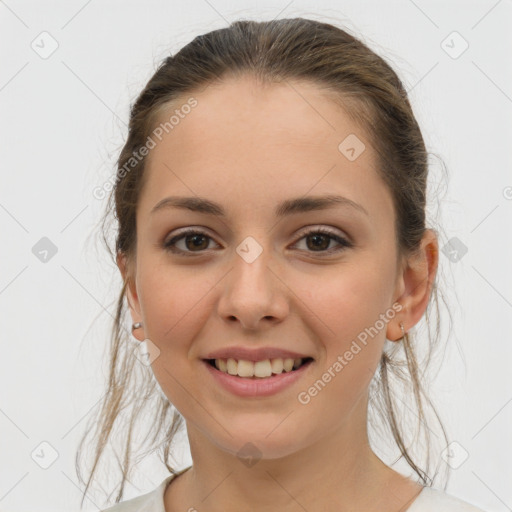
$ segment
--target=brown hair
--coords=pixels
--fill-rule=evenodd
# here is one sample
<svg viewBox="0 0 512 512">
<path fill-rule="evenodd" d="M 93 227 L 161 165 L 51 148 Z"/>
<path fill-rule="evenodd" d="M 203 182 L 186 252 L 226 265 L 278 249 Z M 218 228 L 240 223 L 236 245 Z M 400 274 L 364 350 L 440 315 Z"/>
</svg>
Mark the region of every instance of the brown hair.
<svg viewBox="0 0 512 512">
<path fill-rule="evenodd" d="M 131 108 L 128 138 L 117 160 L 117 175 L 103 220 L 103 239 L 110 251 L 105 234 L 105 224 L 109 213 L 114 212 L 117 224 L 114 258 L 120 252 L 132 263 L 136 252 L 136 207 L 144 182 L 146 158 L 134 159 L 152 132 L 162 112 L 187 95 L 226 78 L 250 74 L 263 83 L 269 84 L 289 80 L 305 80 L 316 84 L 329 93 L 364 130 L 378 156 L 378 169 L 392 194 L 396 215 L 396 241 L 400 256 L 417 250 L 426 228 L 425 219 L 428 165 L 425 145 L 402 82 L 392 68 L 361 41 L 334 25 L 302 18 L 258 22 L 240 20 L 227 27 L 198 36 L 174 55 L 168 56 L 160 65 Z M 146 407 L 154 421 L 143 442 L 153 433 L 150 443 L 151 452 L 157 450 L 169 472 L 176 473 L 169 463 L 173 439 L 183 423 L 182 417 L 159 391 L 150 368 L 135 362 L 130 334 L 123 326 L 127 310 L 125 306 L 126 279 L 117 300 L 117 309 L 112 331 L 108 387 L 96 420 L 94 463 L 84 493 L 85 497 L 103 452 L 114 438 L 114 424 L 121 424 L 121 439 L 124 444 L 123 460 L 115 453 L 122 475 L 117 501 L 122 500 L 124 485 L 134 464 L 132 446 L 134 426 Z M 435 410 L 424 391 L 422 379 L 440 332 L 439 295 L 436 277 L 426 312 L 429 344 L 428 356 L 420 367 L 409 333 L 389 351 L 384 350 L 370 390 L 369 404 L 388 426 L 401 454 L 425 484 L 430 485 L 430 429 L 425 420 L 424 400 Z M 426 436 L 427 466 L 423 471 L 413 459 L 400 425 L 402 405 L 391 390 L 391 377 L 399 384 L 411 386 L 417 412 L 418 428 L 424 427 Z M 77 452 L 76 463 L 79 479 L 85 483 L 80 474 L 80 459 L 82 446 L 90 431 L 88 427 Z M 128 430 L 123 430 L 124 424 L 116 420 L 127 407 L 130 413 Z M 437 316 L 435 334 L 430 327 L 432 307 Z M 406 359 L 398 357 L 403 350 Z"/>
</svg>

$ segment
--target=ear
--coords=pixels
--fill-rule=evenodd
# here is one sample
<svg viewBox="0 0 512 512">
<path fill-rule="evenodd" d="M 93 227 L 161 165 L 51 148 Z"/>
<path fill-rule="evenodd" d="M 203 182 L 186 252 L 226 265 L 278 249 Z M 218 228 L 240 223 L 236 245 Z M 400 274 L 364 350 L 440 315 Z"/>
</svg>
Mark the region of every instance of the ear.
<svg viewBox="0 0 512 512">
<path fill-rule="evenodd" d="M 438 267 L 438 243 L 436 233 L 431 229 L 427 229 L 416 252 L 408 257 L 399 274 L 395 294 L 396 298 L 394 302 L 400 303 L 403 308 L 397 316 L 396 322 L 389 322 L 387 330 L 387 339 L 392 340 L 399 340 L 403 335 L 399 322 L 403 323 L 404 331 L 408 332 L 421 318 L 427 308 L 434 282 Z"/>
<path fill-rule="evenodd" d="M 119 252 L 116 258 L 116 262 L 123 278 L 123 283 L 127 281 L 126 290 L 126 294 L 133 323 L 134 322 L 142 322 L 142 318 L 140 305 L 136 289 L 135 279 L 135 275 L 132 275 L 131 269 L 125 254 Z M 145 337 L 143 327 L 138 329 L 133 330 L 132 333 L 135 338 L 140 341 L 144 341 Z"/>
</svg>

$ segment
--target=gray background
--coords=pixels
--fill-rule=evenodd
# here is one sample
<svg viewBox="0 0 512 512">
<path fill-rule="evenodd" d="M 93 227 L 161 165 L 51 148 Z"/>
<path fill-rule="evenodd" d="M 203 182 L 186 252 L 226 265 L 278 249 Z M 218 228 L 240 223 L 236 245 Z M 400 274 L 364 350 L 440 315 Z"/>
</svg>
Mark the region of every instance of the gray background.
<svg viewBox="0 0 512 512">
<path fill-rule="evenodd" d="M 446 162 L 450 178 L 446 184 L 439 218 L 445 233 L 440 245 L 450 248 L 441 254 L 441 271 L 447 278 L 455 324 L 440 368 L 429 391 L 453 440 L 452 473 L 447 491 L 490 511 L 512 510 L 512 436 L 512 372 L 512 285 L 510 229 L 512 216 L 512 184 L 510 143 L 512 132 L 512 67 L 510 63 L 512 8 L 510 0 L 454 1 L 262 1 L 192 0 L 185 2 L 82 1 L 42 2 L 0 1 L 0 115 L 2 154 L 0 190 L 0 222 L 3 246 L 0 269 L 0 308 L 2 347 L 0 362 L 0 510 L 78 510 L 81 494 L 74 468 L 75 449 L 87 417 L 102 395 L 104 373 L 102 359 L 120 277 L 95 236 L 104 204 L 91 193 L 112 175 L 115 157 L 125 138 L 128 108 L 161 59 L 201 33 L 221 27 L 238 18 L 269 19 L 304 15 L 345 25 L 391 63 L 406 84 L 429 150 Z M 164 469 L 149 461 L 146 469 L 141 465 L 126 498 L 152 490 L 166 475 Z M 432 160 L 432 180 L 441 180 L 438 161 Z M 103 504 L 86 501 L 86 510 L 96 510 Z M 189 464 L 188 451 L 183 443 L 182 464 Z M 40 466 L 51 462 L 53 450 L 59 455 L 47 469 Z"/>
</svg>

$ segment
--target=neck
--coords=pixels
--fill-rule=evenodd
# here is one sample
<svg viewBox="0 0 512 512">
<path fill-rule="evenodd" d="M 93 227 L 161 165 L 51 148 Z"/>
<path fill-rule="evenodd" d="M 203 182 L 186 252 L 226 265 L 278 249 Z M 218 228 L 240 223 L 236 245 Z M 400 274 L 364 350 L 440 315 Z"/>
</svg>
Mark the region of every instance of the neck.
<svg viewBox="0 0 512 512">
<path fill-rule="evenodd" d="M 300 510 L 397 510 L 421 490 L 419 486 L 386 466 L 373 452 L 369 446 L 366 427 L 366 402 L 356 407 L 349 421 L 317 442 L 282 457 L 274 459 L 261 459 L 249 466 L 243 463 L 239 458 L 214 444 L 192 425 L 186 424 L 193 462 L 192 468 L 177 477 L 173 485 L 168 486 L 164 500 L 167 511 L 196 509 L 211 512 L 237 510 L 290 512 Z"/>
</svg>

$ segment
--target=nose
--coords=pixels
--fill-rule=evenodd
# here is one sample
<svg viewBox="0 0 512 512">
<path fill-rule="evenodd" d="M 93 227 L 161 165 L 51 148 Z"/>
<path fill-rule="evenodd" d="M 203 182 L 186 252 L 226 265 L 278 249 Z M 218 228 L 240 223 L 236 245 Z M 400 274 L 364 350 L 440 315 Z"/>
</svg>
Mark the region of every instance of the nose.
<svg viewBox="0 0 512 512">
<path fill-rule="evenodd" d="M 233 268 L 227 275 L 218 304 L 218 315 L 227 322 L 239 322 L 242 328 L 248 330 L 258 330 L 282 322 L 289 312 L 289 299 L 288 288 L 284 282 L 274 261 L 269 257 L 270 251 L 265 249 L 254 261 L 246 260 L 237 253 L 234 257 Z"/>
</svg>

